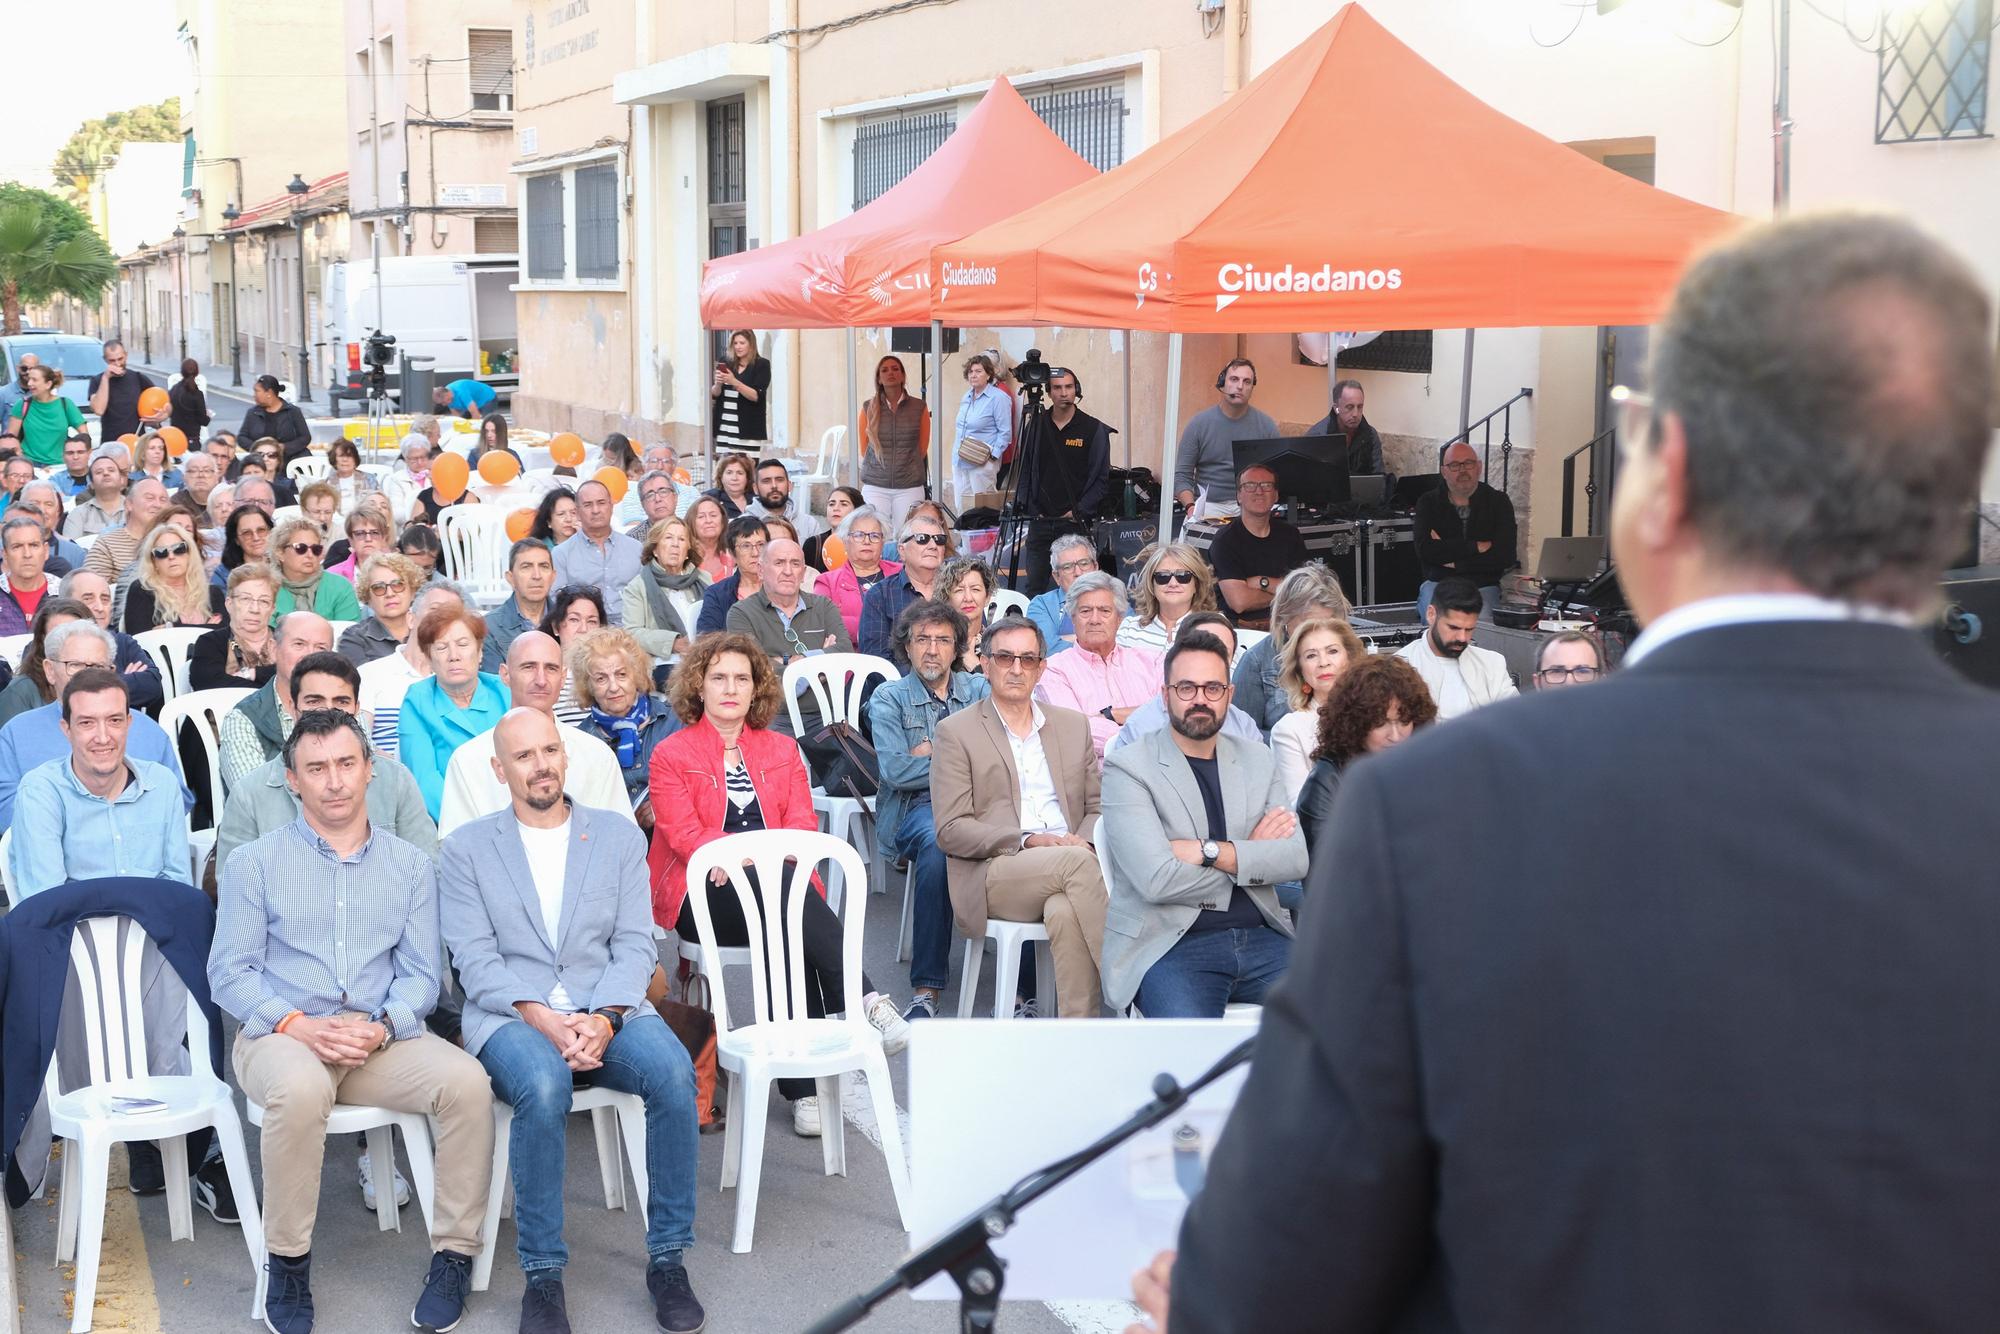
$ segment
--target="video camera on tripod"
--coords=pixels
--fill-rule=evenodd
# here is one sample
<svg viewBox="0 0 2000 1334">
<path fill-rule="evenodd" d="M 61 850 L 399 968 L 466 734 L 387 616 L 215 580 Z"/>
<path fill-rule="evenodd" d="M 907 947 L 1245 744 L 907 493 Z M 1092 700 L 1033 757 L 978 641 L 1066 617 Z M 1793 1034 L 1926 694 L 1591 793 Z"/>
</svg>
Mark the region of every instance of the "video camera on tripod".
<svg viewBox="0 0 2000 1334">
<path fill-rule="evenodd" d="M 1042 413 L 1046 407 L 1044 402 L 1053 368 L 1043 361 L 1039 349 L 1030 347 L 1023 361 L 1015 366 L 1012 372 L 1021 395 L 1024 416 Z"/>
<path fill-rule="evenodd" d="M 365 380 L 368 396 L 372 399 L 387 399 L 387 372 L 395 355 L 396 338 L 378 330 L 371 330 L 363 344 L 362 353 L 366 374 Z"/>
</svg>

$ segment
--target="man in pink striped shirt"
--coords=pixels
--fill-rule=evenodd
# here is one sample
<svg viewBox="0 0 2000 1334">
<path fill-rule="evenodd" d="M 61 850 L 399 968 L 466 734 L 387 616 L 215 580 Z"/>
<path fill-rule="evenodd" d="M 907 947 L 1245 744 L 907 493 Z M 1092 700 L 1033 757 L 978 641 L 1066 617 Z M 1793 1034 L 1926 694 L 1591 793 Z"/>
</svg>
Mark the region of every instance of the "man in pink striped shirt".
<svg viewBox="0 0 2000 1334">
<path fill-rule="evenodd" d="M 1093 749 L 1101 767 L 1105 747 L 1135 710 L 1159 693 L 1160 655 L 1150 650 L 1117 645 L 1117 628 L 1130 607 L 1123 585 L 1107 573 L 1093 572 L 1078 577 L 1067 590 L 1066 609 L 1076 628 L 1075 650 L 1049 657 L 1037 692 L 1042 701 L 1081 712 L 1089 719 Z"/>
</svg>

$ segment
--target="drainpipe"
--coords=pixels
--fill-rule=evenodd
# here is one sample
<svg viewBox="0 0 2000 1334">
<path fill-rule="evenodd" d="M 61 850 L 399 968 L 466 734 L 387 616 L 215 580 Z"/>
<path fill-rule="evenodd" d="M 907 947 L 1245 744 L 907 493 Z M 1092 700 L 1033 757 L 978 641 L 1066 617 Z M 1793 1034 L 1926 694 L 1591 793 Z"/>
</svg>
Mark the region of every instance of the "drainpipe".
<svg viewBox="0 0 2000 1334">
<path fill-rule="evenodd" d="M 802 234 L 801 105 L 801 50 L 796 34 L 786 45 L 787 115 L 786 129 L 788 186 L 788 240 Z M 790 423 L 787 434 L 795 450 L 802 449 L 806 443 L 802 438 L 803 418 L 802 331 L 791 331 L 791 353 L 788 378 Z M 787 0 L 786 27 L 795 35 L 801 27 L 801 0 Z"/>
<path fill-rule="evenodd" d="M 656 219 L 658 181 L 654 168 L 653 130 L 656 107 L 641 102 L 630 109 L 632 260 L 634 287 L 635 366 L 636 406 L 645 432 L 654 431 L 664 416 L 657 351 L 660 339 L 655 257 L 661 245 Z M 637 68 L 645 69 L 654 61 L 653 4 L 643 0 L 636 7 Z"/>
<path fill-rule="evenodd" d="M 1224 97 L 1232 95 L 1241 87 L 1242 76 L 1244 36 L 1247 25 L 1247 0 L 1225 0 L 1223 22 L 1224 54 L 1222 90 Z"/>
</svg>

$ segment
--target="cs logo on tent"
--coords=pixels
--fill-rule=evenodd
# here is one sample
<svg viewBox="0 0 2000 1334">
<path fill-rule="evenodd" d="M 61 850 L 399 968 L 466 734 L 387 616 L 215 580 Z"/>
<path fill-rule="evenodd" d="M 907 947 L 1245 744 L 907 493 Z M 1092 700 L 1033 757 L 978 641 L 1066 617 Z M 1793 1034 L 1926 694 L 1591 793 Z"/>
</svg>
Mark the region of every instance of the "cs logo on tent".
<svg viewBox="0 0 2000 1334">
<path fill-rule="evenodd" d="M 1143 308 L 1148 295 L 1158 289 L 1160 276 L 1149 262 L 1142 262 L 1137 271 L 1136 308 Z"/>
</svg>

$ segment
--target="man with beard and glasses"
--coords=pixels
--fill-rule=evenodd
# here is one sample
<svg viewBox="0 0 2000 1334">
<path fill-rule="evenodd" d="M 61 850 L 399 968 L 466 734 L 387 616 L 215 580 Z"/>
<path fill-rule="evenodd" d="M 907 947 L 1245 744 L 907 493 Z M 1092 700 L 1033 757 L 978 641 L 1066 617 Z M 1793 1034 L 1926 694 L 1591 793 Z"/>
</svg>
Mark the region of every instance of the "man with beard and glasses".
<svg viewBox="0 0 2000 1334">
<path fill-rule="evenodd" d="M 1105 1002 L 1116 1011 L 1135 1001 L 1148 1018 L 1220 1018 L 1229 1003 L 1261 1003 L 1289 965 L 1294 924 L 1278 898 L 1276 885 L 1304 877 L 1309 856 L 1272 753 L 1265 746 L 1221 733 L 1231 694 L 1228 647 L 1213 634 L 1182 634 L 1165 655 L 1162 694 L 1170 725 L 1108 755 L 1103 780 L 1103 821 L 1111 876 L 1103 964 Z"/>
<path fill-rule="evenodd" d="M 1479 587 L 1467 579 L 1453 577 L 1439 582 L 1425 615 L 1426 634 L 1398 650 L 1397 655 L 1415 666 L 1437 704 L 1440 721 L 1449 719 L 1518 693 L 1501 654 L 1472 645 L 1472 638 L 1484 605 Z"/>
<path fill-rule="evenodd" d="M 897 852 L 912 862 L 913 875 L 911 982 L 912 1000 L 903 1017 L 913 1020 L 937 1017 L 941 993 L 948 981 L 953 925 L 944 852 L 938 847 L 931 791 L 931 747 L 938 724 L 991 693 L 985 676 L 954 670 L 968 646 L 969 623 L 954 607 L 927 598 L 911 604 L 898 619 L 894 634 L 895 651 L 910 664 L 911 672 L 877 689 L 867 709 L 880 772 L 877 823 Z"/>
</svg>

